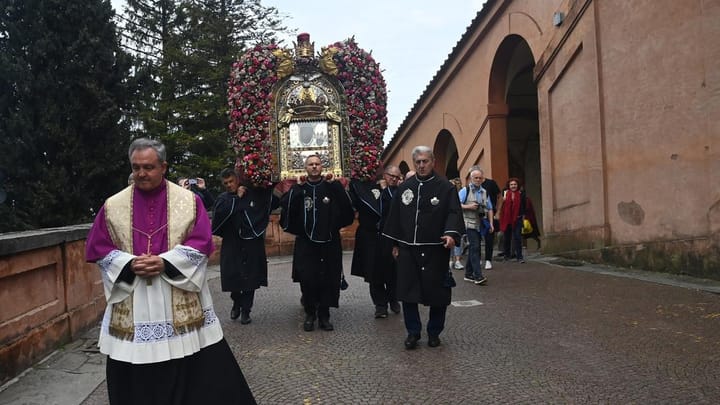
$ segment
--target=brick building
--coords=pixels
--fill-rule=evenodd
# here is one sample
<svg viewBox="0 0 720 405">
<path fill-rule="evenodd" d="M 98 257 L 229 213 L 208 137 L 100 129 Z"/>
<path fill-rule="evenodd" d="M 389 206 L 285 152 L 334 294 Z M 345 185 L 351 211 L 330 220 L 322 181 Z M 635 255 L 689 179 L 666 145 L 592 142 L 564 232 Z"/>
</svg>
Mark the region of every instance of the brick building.
<svg viewBox="0 0 720 405">
<path fill-rule="evenodd" d="M 464 175 L 472 165 L 479 165 L 502 186 L 509 177 L 521 177 L 538 213 L 545 252 L 656 270 L 720 279 L 720 2 L 709 0 L 684 1 L 668 0 L 488 0 L 467 29 L 387 145 L 383 159 L 407 169 L 412 148 L 420 144 L 435 147 L 438 171 L 449 177 Z"/>
</svg>

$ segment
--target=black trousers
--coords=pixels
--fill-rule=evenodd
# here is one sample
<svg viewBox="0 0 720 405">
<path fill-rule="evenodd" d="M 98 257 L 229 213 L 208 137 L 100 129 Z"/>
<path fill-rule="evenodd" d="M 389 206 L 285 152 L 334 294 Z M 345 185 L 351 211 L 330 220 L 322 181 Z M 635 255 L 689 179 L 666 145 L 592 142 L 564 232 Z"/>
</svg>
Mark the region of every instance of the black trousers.
<svg viewBox="0 0 720 405">
<path fill-rule="evenodd" d="M 499 230 L 500 226 L 498 220 L 493 219 L 494 232 L 487 232 L 484 237 L 485 245 L 484 250 L 485 248 L 485 260 L 492 261 L 495 239 L 495 235 Z"/>
<path fill-rule="evenodd" d="M 240 306 L 241 310 L 246 312 L 250 312 L 252 308 L 254 300 L 255 290 L 249 290 L 247 291 L 235 291 L 231 292 L 231 298 L 234 302 L 234 306 Z"/>
<path fill-rule="evenodd" d="M 304 308 L 306 315 L 314 316 L 320 319 L 324 320 L 328 320 L 330 316 L 329 307 L 325 306 L 321 306 L 310 304 L 304 304 Z"/>
<path fill-rule="evenodd" d="M 396 294 L 396 280 L 388 280 L 387 283 L 369 283 L 369 289 L 370 295 L 374 305 L 381 307 L 387 307 L 388 303 L 397 301 Z"/>
<path fill-rule="evenodd" d="M 234 356 L 226 341 L 222 339 L 221 341 L 205 348 L 190 356 L 158 363 L 142 364 L 132 364 L 107 358 L 106 369 L 109 404 L 114 405 L 183 405 L 206 404 L 257 404 Z"/>
</svg>

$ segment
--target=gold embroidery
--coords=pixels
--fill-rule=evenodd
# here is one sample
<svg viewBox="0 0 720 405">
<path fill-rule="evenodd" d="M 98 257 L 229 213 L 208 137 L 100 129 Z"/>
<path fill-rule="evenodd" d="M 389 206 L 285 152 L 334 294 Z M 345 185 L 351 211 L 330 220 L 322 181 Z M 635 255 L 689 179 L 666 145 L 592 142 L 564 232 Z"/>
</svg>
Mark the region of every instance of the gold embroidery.
<svg viewBox="0 0 720 405">
<path fill-rule="evenodd" d="M 130 295 L 122 301 L 113 305 L 109 328 L 109 332 L 111 335 L 123 340 L 133 340 L 134 336 L 133 298 L 134 296 Z"/>
<path fill-rule="evenodd" d="M 167 221 L 165 225 L 151 234 L 140 232 L 149 238 L 158 230 L 167 228 L 168 250 L 183 242 L 194 225 L 196 216 L 196 201 L 193 193 L 167 181 Z M 105 202 L 106 220 L 108 230 L 113 241 L 120 250 L 134 254 L 132 231 L 137 229 L 132 226 L 133 198 L 133 187 L 130 186 L 111 197 Z M 182 334 L 201 328 L 204 323 L 204 317 L 198 293 L 184 290 L 171 286 L 172 298 L 173 325 L 177 334 Z M 119 303 L 113 304 L 109 329 L 111 335 L 124 340 L 134 340 L 134 332 L 133 293 Z M 151 279 L 147 279 L 148 287 L 151 283 Z M 147 253 L 150 253 L 150 245 L 148 245 Z"/>
<path fill-rule="evenodd" d="M 205 318 L 200 303 L 198 293 L 188 291 L 176 288 L 172 288 L 173 322 L 173 326 L 177 334 L 186 333 L 200 328 L 204 323 Z"/>
</svg>

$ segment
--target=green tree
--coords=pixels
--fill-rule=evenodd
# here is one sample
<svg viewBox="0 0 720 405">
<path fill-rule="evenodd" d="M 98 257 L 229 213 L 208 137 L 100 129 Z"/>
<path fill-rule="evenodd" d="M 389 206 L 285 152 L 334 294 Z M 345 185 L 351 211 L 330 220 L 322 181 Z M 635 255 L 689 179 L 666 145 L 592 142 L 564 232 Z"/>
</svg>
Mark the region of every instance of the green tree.
<svg viewBox="0 0 720 405">
<path fill-rule="evenodd" d="M 127 96 L 125 80 L 129 67 L 128 55 L 120 48 L 113 17 L 114 13 L 108 0 L 2 0 L 0 8 L 0 152 L 0 168 L 8 174 L 6 182 L 7 200 L 0 205 L 0 232 L 75 224 L 90 221 L 104 199 L 125 185 L 129 171 L 125 151 L 128 144 L 128 133 L 124 126 L 122 112 Z"/>
<path fill-rule="evenodd" d="M 198 176 L 211 180 L 222 168 L 234 163 L 235 154 L 231 147 L 228 131 L 227 81 L 231 64 L 245 48 L 258 42 L 274 41 L 277 33 L 284 29 L 281 25 L 277 9 L 270 7 L 264 7 L 259 0 L 129 0 L 123 17 L 125 42 L 129 51 L 134 53 L 134 79 L 138 86 L 135 95 L 134 127 L 137 134 L 160 139 L 167 145 L 172 178 Z M 210 181 L 211 185 L 217 188 L 220 183 Z"/>
</svg>

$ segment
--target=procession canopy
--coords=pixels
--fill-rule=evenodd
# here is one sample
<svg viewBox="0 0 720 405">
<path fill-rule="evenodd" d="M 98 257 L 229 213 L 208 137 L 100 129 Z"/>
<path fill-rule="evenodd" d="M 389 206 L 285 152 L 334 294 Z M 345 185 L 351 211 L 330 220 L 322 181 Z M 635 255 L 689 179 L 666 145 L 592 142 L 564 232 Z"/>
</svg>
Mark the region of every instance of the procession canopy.
<svg viewBox="0 0 720 405">
<path fill-rule="evenodd" d="M 381 163 L 379 158 L 383 150 L 382 139 L 387 125 L 386 110 L 386 88 L 379 66 L 368 53 L 358 47 L 353 38 L 324 47 L 317 55 L 308 33 L 298 35 L 293 51 L 280 48 L 273 44 L 256 46 L 233 64 L 229 86 L 230 132 L 234 147 L 238 154 L 237 167 L 253 184 L 267 186 L 287 178 L 294 178 L 305 174 L 304 163 L 306 156 L 319 155 L 326 170 L 334 175 L 366 180 L 373 179 Z"/>
</svg>

